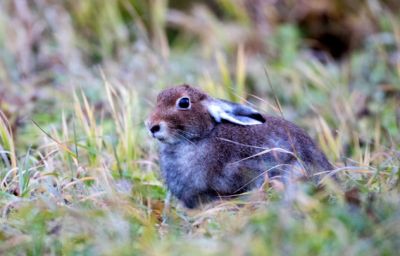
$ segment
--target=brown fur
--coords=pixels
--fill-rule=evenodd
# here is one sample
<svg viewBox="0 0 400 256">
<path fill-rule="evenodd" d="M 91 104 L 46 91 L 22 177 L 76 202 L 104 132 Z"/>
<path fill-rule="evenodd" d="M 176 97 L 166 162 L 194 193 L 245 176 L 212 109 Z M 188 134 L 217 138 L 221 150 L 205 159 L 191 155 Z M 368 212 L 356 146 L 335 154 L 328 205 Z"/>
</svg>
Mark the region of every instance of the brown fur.
<svg viewBox="0 0 400 256">
<path fill-rule="evenodd" d="M 158 125 L 163 127 L 152 135 L 160 140 L 160 162 L 162 174 L 170 191 L 188 207 L 192 208 L 201 203 L 216 199 L 221 196 L 230 196 L 262 185 L 266 175 L 271 178 L 279 175 L 285 183 L 292 177 L 299 177 L 299 165 L 304 172 L 300 176 L 319 180 L 313 176 L 317 171 L 333 170 L 332 166 L 310 137 L 300 128 L 290 122 L 278 117 L 262 115 L 263 123 L 247 125 L 241 125 L 228 120 L 217 120 L 219 116 L 210 111 L 210 105 L 222 106 L 227 107 L 229 117 L 247 121 L 243 117 L 251 119 L 260 114 L 245 106 L 215 99 L 199 90 L 186 85 L 163 90 L 157 98 L 157 106 L 146 123 L 149 130 Z M 182 97 L 189 97 L 191 102 L 191 108 L 187 110 L 176 109 L 176 101 Z"/>
</svg>

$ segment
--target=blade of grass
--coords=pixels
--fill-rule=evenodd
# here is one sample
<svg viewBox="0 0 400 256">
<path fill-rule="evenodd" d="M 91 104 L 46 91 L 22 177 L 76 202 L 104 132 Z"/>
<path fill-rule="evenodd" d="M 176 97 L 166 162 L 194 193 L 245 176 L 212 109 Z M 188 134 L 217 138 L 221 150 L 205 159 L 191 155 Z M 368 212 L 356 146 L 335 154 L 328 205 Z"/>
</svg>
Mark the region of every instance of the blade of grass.
<svg viewBox="0 0 400 256">
<path fill-rule="evenodd" d="M 30 146 L 25 156 L 25 159 L 23 165 L 18 168 L 19 186 L 19 194 L 22 198 L 23 197 L 28 193 L 27 188 L 29 184 L 30 180 L 30 176 L 29 165 L 28 166 L 31 149 L 31 146 Z"/>
<path fill-rule="evenodd" d="M 57 140 L 43 129 L 38 123 L 33 120 L 31 120 L 35 126 L 39 128 L 45 135 L 53 141 L 62 149 L 75 159 L 77 158 L 76 154 L 73 152 L 65 145 L 59 141 Z"/>
<path fill-rule="evenodd" d="M 9 152 L 8 154 L 10 158 L 11 164 L 11 166 L 13 169 L 17 167 L 17 162 L 14 143 L 12 130 L 7 118 L 4 113 L 0 110 L 0 142 L 1 142 L 3 146 L 2 145 L 3 150 Z"/>
</svg>

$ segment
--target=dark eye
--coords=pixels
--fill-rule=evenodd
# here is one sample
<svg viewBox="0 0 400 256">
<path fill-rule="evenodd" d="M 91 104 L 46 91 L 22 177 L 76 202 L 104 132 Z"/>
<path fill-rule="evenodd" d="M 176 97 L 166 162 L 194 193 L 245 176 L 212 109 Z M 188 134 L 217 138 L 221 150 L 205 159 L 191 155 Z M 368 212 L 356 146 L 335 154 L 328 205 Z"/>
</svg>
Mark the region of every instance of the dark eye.
<svg viewBox="0 0 400 256">
<path fill-rule="evenodd" d="M 189 109 L 190 107 L 190 99 L 186 97 L 182 97 L 184 98 L 180 98 L 177 102 L 177 107 L 180 109 Z"/>
</svg>

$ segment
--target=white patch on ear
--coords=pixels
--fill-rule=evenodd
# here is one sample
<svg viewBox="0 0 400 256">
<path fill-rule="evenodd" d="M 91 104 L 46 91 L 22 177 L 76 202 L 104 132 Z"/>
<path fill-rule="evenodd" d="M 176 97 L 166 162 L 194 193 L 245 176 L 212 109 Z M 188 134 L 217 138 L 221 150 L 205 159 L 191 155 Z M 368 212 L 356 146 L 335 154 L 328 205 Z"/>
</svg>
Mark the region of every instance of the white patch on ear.
<svg viewBox="0 0 400 256">
<path fill-rule="evenodd" d="M 214 118 L 216 122 L 220 123 L 223 120 L 228 121 L 235 124 L 244 125 L 254 125 L 261 124 L 264 123 L 252 117 L 255 114 L 259 114 L 257 111 L 247 106 L 222 100 L 211 99 L 204 102 L 203 104 L 207 109 L 210 115 Z"/>
<path fill-rule="evenodd" d="M 211 102 L 212 101 L 207 101 L 205 105 L 210 115 L 214 118 L 217 123 L 221 122 L 222 114 L 224 111 L 221 105 L 217 105 Z"/>
</svg>

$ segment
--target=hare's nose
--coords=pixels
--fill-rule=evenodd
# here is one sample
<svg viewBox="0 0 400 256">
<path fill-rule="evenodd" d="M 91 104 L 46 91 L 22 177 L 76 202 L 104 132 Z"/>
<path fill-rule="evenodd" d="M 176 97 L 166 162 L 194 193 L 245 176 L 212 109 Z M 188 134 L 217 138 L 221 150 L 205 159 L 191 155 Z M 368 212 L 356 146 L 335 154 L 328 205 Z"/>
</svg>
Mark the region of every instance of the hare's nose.
<svg viewBox="0 0 400 256">
<path fill-rule="evenodd" d="M 150 129 L 150 132 L 153 133 L 153 134 L 158 132 L 159 130 L 160 132 L 160 125 L 156 124 L 157 125 L 153 125 Z"/>
</svg>

